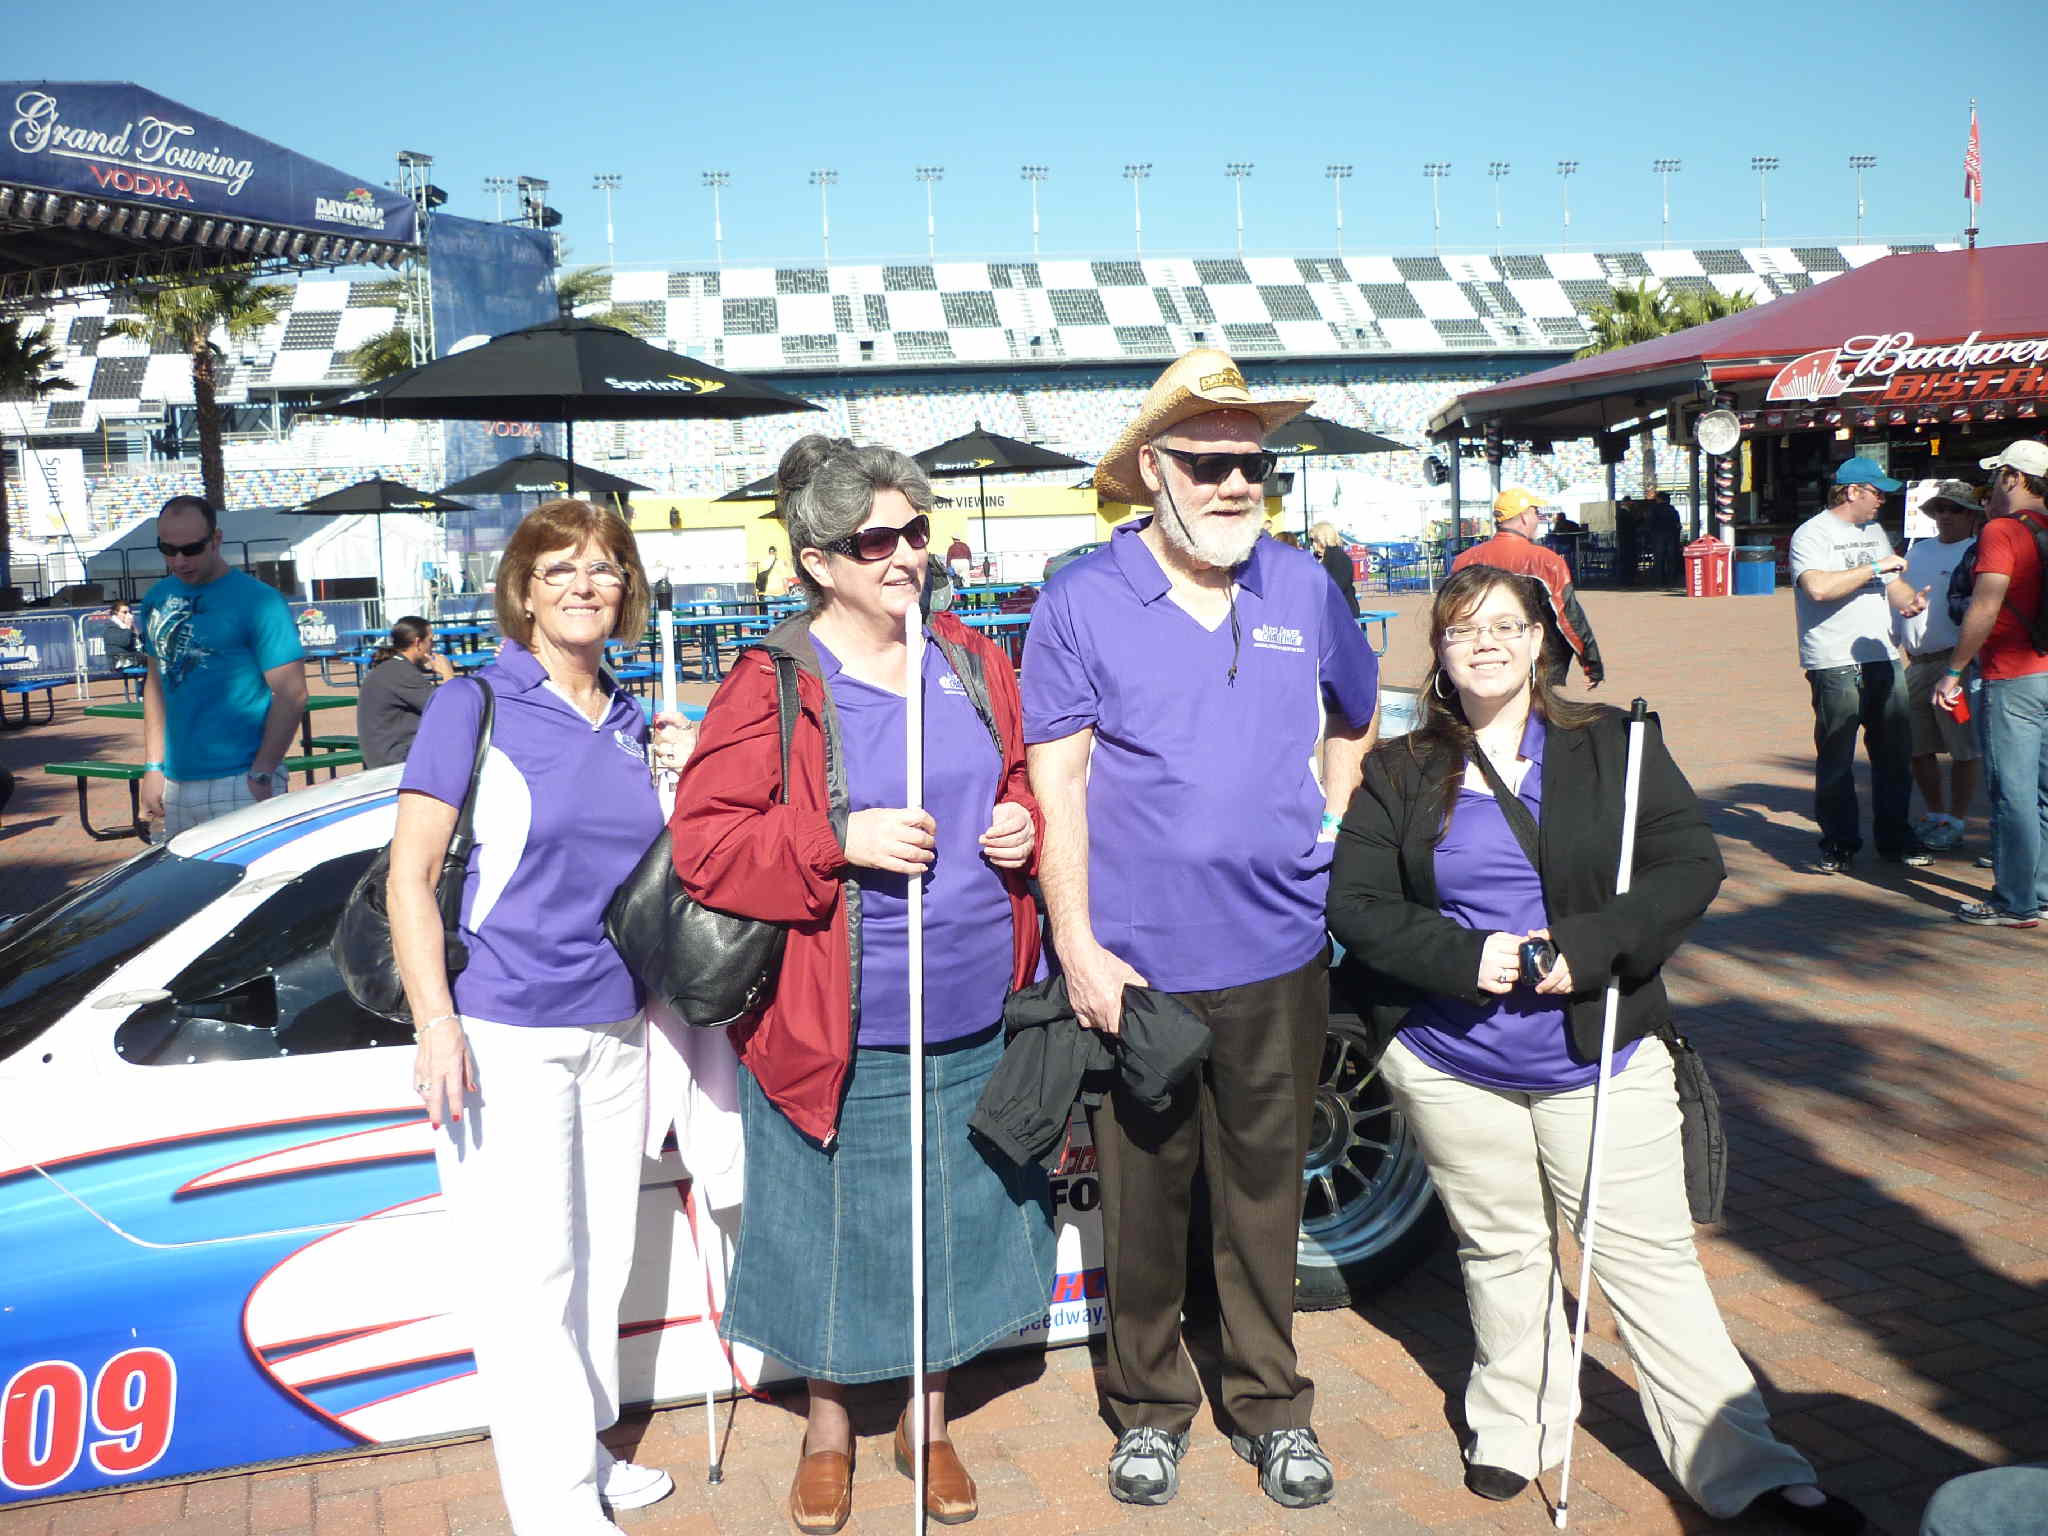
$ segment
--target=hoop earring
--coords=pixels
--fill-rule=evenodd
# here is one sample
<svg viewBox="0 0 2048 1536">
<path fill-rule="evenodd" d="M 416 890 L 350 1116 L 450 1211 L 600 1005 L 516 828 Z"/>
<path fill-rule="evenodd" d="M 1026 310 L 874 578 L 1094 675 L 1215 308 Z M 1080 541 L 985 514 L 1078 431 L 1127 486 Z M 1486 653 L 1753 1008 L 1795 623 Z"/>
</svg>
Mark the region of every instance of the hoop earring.
<svg viewBox="0 0 2048 1536">
<path fill-rule="evenodd" d="M 1444 674 L 1439 668 L 1435 674 L 1434 680 L 1432 684 L 1432 691 L 1445 702 L 1449 702 L 1453 697 L 1452 693 L 1444 688 Z"/>
</svg>

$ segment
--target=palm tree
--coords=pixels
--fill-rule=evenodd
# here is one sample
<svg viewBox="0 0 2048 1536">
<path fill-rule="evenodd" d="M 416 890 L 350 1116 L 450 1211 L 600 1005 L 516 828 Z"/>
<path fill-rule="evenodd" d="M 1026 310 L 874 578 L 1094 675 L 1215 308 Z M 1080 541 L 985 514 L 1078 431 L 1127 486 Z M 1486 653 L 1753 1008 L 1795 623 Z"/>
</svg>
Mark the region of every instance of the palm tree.
<svg viewBox="0 0 2048 1536">
<path fill-rule="evenodd" d="M 1574 355 L 1582 359 L 1664 336 L 1751 309 L 1757 300 L 1748 289 L 1730 294 L 1713 287 L 1672 293 L 1645 280 L 1633 285 L 1615 287 L 1611 301 L 1593 307 L 1586 316 L 1595 340 Z M 1648 495 L 1656 489 L 1654 433 L 1646 429 L 1640 433 L 1643 494 Z"/>
<path fill-rule="evenodd" d="M 75 389 L 76 385 L 56 371 L 61 360 L 46 324 L 28 333 L 24 317 L 0 318 L 0 400 L 34 403 L 57 391 Z M 11 595 L 11 530 L 4 475 L 0 475 L 0 595 Z"/>
<path fill-rule="evenodd" d="M 361 383 L 372 384 L 413 368 L 412 333 L 402 321 L 386 331 L 369 339 L 350 351 L 347 363 Z"/>
<path fill-rule="evenodd" d="M 568 269 L 556 277 L 556 294 L 559 313 L 562 319 L 581 318 L 616 327 L 636 336 L 649 336 L 656 328 L 637 310 L 624 307 L 612 301 L 612 272 L 603 265 L 587 265 Z"/>
<path fill-rule="evenodd" d="M 217 329 L 234 341 L 245 341 L 279 320 L 294 295 L 290 286 L 255 282 L 243 276 L 218 277 L 197 285 L 140 296 L 137 301 L 140 318 L 115 320 L 104 333 L 146 341 L 152 346 L 174 344 L 190 358 L 200 449 L 202 484 L 207 499 L 217 508 L 225 503 L 225 473 L 221 442 L 223 414 L 217 398 L 220 363 L 225 354 L 211 339 Z"/>
</svg>

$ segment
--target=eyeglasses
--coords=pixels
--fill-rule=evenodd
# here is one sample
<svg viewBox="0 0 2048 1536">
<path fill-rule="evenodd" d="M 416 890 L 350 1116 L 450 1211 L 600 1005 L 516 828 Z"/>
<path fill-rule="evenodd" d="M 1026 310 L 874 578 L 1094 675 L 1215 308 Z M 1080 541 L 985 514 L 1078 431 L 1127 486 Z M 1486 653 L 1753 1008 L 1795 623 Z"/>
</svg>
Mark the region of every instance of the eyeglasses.
<svg viewBox="0 0 2048 1536">
<path fill-rule="evenodd" d="M 900 527 L 877 527 L 861 529 L 846 537 L 821 545 L 826 552 L 839 554 L 863 563 L 872 563 L 889 557 L 895 552 L 899 541 L 907 541 L 914 552 L 926 549 L 930 541 L 929 515 L 921 514 Z"/>
<path fill-rule="evenodd" d="M 610 562 L 596 561 L 583 568 L 571 562 L 560 562 L 535 570 L 533 579 L 550 588 L 562 588 L 567 586 L 580 574 L 586 575 L 592 587 L 611 589 L 622 588 L 627 584 L 627 572 L 621 567 Z"/>
<path fill-rule="evenodd" d="M 1537 626 L 1525 619 L 1515 618 L 1501 618 L 1486 624 L 1455 624 L 1446 626 L 1441 632 L 1441 641 L 1447 645 L 1462 645 L 1478 642 L 1482 636 L 1505 641 L 1517 640 Z"/>
<path fill-rule="evenodd" d="M 166 558 L 177 557 L 196 557 L 205 552 L 213 543 L 213 534 L 189 543 L 173 544 L 159 539 L 156 544 L 161 555 Z"/>
<path fill-rule="evenodd" d="M 1273 472 L 1278 455 L 1266 451 L 1244 454 L 1214 452 L 1195 453 L 1158 445 L 1158 451 L 1170 455 L 1184 466 L 1197 483 L 1208 485 L 1221 484 L 1234 469 L 1240 471 L 1248 484 L 1259 484 Z"/>
</svg>

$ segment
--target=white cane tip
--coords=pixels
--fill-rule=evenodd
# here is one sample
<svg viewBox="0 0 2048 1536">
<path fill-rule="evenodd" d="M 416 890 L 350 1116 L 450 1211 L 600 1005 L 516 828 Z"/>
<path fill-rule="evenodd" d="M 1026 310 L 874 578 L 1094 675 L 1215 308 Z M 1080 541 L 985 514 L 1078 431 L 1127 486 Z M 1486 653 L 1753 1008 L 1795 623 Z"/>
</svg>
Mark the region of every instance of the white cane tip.
<svg viewBox="0 0 2048 1536">
<path fill-rule="evenodd" d="M 707 1483 L 714 1485 L 721 1484 L 723 1479 L 722 1467 L 714 1465 L 707 1471 Z"/>
<path fill-rule="evenodd" d="M 1562 1530 L 1566 1528 L 1567 1520 L 1567 1508 L 1561 1504 L 1556 1510 L 1553 1517 L 1555 1528 Z"/>
</svg>

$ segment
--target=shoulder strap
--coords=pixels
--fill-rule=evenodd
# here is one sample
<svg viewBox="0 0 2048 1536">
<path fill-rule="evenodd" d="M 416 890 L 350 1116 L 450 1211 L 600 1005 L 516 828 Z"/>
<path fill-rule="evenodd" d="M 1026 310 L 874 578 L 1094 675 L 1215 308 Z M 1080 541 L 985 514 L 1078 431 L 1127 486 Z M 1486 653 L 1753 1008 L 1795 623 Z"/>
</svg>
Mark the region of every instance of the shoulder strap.
<svg viewBox="0 0 2048 1536">
<path fill-rule="evenodd" d="M 474 825 L 480 780 L 490 748 L 494 729 L 495 699 L 492 687 L 479 676 L 470 679 L 482 693 L 482 708 L 472 766 L 462 805 L 443 860 L 443 872 L 437 891 L 446 930 L 453 932 L 459 918 L 462 883 L 461 872 L 466 871 L 469 855 L 474 845 Z"/>
<path fill-rule="evenodd" d="M 770 655 L 776 674 L 781 775 L 779 801 L 786 806 L 790 798 L 790 762 L 792 738 L 798 709 L 798 695 L 796 678 L 797 664 L 794 658 L 781 651 L 771 651 Z"/>
<path fill-rule="evenodd" d="M 1483 749 L 1479 747 L 1474 755 L 1510 827 L 1528 859 L 1531 867 L 1541 873 L 1538 855 L 1539 829 L 1534 817 L 1523 802 L 1510 791 Z"/>
</svg>

